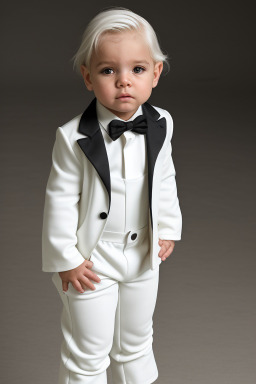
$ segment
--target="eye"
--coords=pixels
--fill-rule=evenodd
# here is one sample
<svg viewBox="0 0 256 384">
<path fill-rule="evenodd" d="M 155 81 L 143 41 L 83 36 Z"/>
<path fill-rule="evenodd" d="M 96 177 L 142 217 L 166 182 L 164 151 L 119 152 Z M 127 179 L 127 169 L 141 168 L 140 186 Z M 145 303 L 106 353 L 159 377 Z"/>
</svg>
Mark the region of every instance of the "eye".
<svg viewBox="0 0 256 384">
<path fill-rule="evenodd" d="M 113 70 L 110 68 L 105 68 L 103 69 L 102 69 L 101 73 L 108 75 L 113 73 Z"/>
<path fill-rule="evenodd" d="M 137 66 L 132 70 L 137 74 L 142 73 L 144 70 L 145 72 L 145 69 L 139 66 Z"/>
</svg>

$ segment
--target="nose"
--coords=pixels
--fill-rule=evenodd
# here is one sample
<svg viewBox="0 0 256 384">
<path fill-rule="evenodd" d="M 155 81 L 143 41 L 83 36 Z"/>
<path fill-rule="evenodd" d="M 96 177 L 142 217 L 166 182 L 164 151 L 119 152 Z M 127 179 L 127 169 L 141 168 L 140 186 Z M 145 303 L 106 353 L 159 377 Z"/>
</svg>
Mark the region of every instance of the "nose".
<svg viewBox="0 0 256 384">
<path fill-rule="evenodd" d="M 119 74 L 117 81 L 117 87 L 130 87 L 132 85 L 131 80 L 128 74 L 126 73 L 121 73 L 123 74 Z"/>
</svg>

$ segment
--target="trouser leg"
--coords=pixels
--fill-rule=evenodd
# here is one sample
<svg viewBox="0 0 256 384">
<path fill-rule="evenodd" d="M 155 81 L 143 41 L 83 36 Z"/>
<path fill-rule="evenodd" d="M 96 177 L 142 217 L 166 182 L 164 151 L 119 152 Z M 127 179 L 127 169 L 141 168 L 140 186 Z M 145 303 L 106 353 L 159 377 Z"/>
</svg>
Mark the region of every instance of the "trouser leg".
<svg viewBox="0 0 256 384">
<path fill-rule="evenodd" d="M 61 347 L 61 358 L 58 384 L 107 384 L 107 379 L 106 370 L 110 363 L 109 353 L 112 346 L 116 309 L 118 297 L 118 284 L 110 279 L 102 279 L 100 283 L 93 282 L 97 290 L 93 291 L 89 289 L 82 294 L 76 291 L 74 287 L 70 284 L 67 292 L 63 294 L 61 280 L 58 274 L 54 274 L 53 280 L 58 290 L 64 305 L 61 317 L 61 327 L 64 338 Z"/>
<path fill-rule="evenodd" d="M 153 338 L 153 315 L 156 303 L 159 278 L 159 267 L 154 270 L 149 269 L 138 277 L 128 282 L 119 282 L 119 294 L 115 322 L 115 329 L 112 349 L 110 350 L 111 369 L 113 380 L 113 384 L 149 384 L 154 382 L 158 376 L 158 371 L 152 348 Z"/>
<path fill-rule="evenodd" d="M 148 264 L 148 248 L 147 241 L 143 242 L 142 231 L 137 231 L 138 239 L 133 242 L 130 233 L 126 244 L 116 244 L 109 241 L 100 241 L 92 256 L 94 264 L 93 269 L 101 279 L 100 283 L 92 282 L 96 286 L 96 291 L 87 290 L 82 294 L 76 291 L 70 283 L 67 293 L 63 293 L 61 280 L 58 273 L 53 274 L 53 280 L 59 292 L 64 305 L 61 321 L 61 326 L 64 338 L 61 349 L 61 362 L 59 380 L 59 384 L 107 384 L 106 370 L 111 362 L 113 384 L 152 384 L 158 376 L 157 368 L 152 348 L 153 336 L 153 314 L 155 307 L 157 295 L 159 274 L 159 266 L 152 271 Z"/>
<path fill-rule="evenodd" d="M 59 369 L 58 384 L 107 384 L 107 374 L 105 369 L 103 372 L 96 375 L 85 375 L 76 373 L 71 371 L 66 368 L 61 360 Z"/>
</svg>

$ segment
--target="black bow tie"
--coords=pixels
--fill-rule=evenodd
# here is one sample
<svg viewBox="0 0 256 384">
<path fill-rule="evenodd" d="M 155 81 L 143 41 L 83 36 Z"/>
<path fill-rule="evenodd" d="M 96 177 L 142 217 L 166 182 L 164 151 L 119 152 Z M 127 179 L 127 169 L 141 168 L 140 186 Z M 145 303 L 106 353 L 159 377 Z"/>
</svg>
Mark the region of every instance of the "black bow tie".
<svg viewBox="0 0 256 384">
<path fill-rule="evenodd" d="M 134 131 L 141 134 L 146 134 L 147 130 L 147 125 L 146 118 L 142 115 L 141 115 L 137 117 L 132 121 L 125 122 L 117 119 L 113 120 L 109 123 L 109 134 L 112 139 L 114 141 L 120 137 L 125 131 L 130 130 Z"/>
</svg>

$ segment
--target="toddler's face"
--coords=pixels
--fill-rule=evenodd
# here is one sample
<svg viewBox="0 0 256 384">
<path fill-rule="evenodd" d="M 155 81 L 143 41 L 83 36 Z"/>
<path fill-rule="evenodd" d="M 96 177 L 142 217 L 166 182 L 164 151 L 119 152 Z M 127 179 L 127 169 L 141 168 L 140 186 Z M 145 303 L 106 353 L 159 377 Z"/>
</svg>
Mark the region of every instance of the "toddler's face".
<svg viewBox="0 0 256 384">
<path fill-rule="evenodd" d="M 152 90 L 157 84 L 163 67 L 163 63 L 159 62 L 155 64 L 151 57 L 148 45 L 146 44 L 144 36 L 136 31 L 125 31 L 117 33 L 106 33 L 101 36 L 97 51 L 93 52 L 90 65 L 90 69 L 82 65 L 81 70 L 87 89 L 91 91 L 93 90 L 96 97 L 100 102 L 103 105 L 116 115 L 122 119 L 127 120 L 135 113 L 139 106 L 148 100 L 151 94 Z"/>
</svg>

